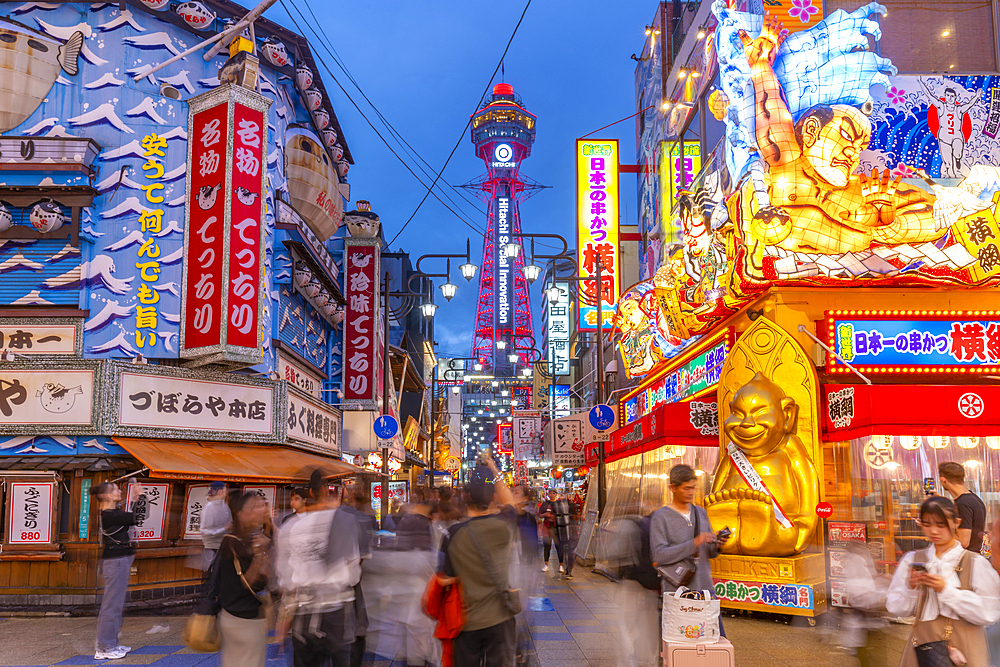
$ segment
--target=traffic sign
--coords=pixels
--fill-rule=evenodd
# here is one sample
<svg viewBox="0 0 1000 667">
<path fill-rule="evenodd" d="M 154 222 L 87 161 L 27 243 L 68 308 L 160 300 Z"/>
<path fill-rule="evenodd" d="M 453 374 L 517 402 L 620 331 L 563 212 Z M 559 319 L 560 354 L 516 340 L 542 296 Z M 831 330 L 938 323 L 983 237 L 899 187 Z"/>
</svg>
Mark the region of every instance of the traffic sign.
<svg viewBox="0 0 1000 667">
<path fill-rule="evenodd" d="M 376 437 L 382 439 L 389 439 L 394 437 L 399 431 L 399 425 L 397 419 L 389 415 L 382 415 L 375 420 L 373 427 L 373 431 Z"/>
<path fill-rule="evenodd" d="M 614 425 L 615 419 L 613 408 L 605 404 L 597 404 L 589 411 L 589 422 L 593 428 L 602 431 L 610 428 Z"/>
</svg>

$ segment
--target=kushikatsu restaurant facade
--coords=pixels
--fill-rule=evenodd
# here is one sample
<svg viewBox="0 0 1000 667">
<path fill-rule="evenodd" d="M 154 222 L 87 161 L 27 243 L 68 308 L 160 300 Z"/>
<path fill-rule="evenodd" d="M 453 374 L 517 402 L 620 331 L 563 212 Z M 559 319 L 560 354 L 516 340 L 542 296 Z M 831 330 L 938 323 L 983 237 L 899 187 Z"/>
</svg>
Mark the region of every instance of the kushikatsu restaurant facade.
<svg viewBox="0 0 1000 667">
<path fill-rule="evenodd" d="M 87 491 L 104 481 L 140 479 L 147 493 L 138 497 L 126 486 L 126 504 L 138 501 L 137 554 L 129 589 L 133 599 L 193 594 L 202 574 L 190 567 L 200 549 L 200 516 L 211 481 L 226 481 L 232 491 L 262 493 L 276 516 L 287 509 L 289 485 L 303 482 L 317 465 L 343 477 L 359 470 L 341 461 L 342 418 L 334 397 L 341 376 L 339 328 L 343 307 L 337 234 L 350 190 L 345 177 L 352 159 L 304 38 L 262 19 L 206 61 L 207 47 L 138 80 L 134 77 L 242 18 L 247 10 L 230 2 L 140 3 L 26 3 L 12 9 L 9 19 L 0 19 L 0 368 L 0 606 L 87 604 L 96 600 L 100 534 L 96 504 Z"/>
<path fill-rule="evenodd" d="M 738 3 L 713 4 L 699 82 L 720 82 L 711 92 L 686 78 L 683 94 L 704 95 L 706 104 L 679 104 L 643 132 L 639 159 L 664 180 L 640 179 L 640 209 L 657 214 L 643 223 L 650 277 L 621 294 L 615 321 L 623 367 L 639 384 L 619 399 L 619 426 L 607 448 L 608 514 L 602 521 L 652 510 L 669 501 L 668 474 L 673 464 L 688 463 L 699 476 L 700 497 L 715 530 L 728 526 L 733 534 L 712 566 L 716 592 L 726 607 L 810 616 L 850 603 L 844 572 L 849 553 L 867 554 L 880 572 L 892 572 L 904 552 L 924 545 L 916 514 L 926 494 L 942 493 L 937 465 L 951 460 L 964 466 L 967 486 L 986 501 L 988 522 L 1000 515 L 1000 275 L 997 175 L 1000 158 L 990 94 L 976 77 L 956 75 L 932 81 L 896 75 L 889 62 L 847 47 L 839 75 L 825 79 L 806 54 L 816 31 L 865 38 L 846 12 L 837 11 L 809 26 L 796 24 L 772 63 L 747 60 L 759 52 L 741 46 L 740 29 L 765 48 L 774 35 Z M 725 139 L 690 178 L 675 172 L 676 131 L 690 107 L 710 108 L 725 126 Z M 965 156 L 960 168 L 935 149 L 944 89 L 963 92 Z M 752 124 L 731 108 L 755 111 Z M 651 89 L 673 77 L 650 77 Z M 782 96 L 762 94 L 777 87 Z"/>
</svg>

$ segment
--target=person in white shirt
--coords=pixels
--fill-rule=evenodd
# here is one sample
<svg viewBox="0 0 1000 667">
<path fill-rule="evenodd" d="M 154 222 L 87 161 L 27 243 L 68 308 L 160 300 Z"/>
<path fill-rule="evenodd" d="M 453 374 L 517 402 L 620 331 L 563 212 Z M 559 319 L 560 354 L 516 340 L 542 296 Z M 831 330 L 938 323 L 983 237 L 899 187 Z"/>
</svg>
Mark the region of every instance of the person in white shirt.
<svg viewBox="0 0 1000 667">
<path fill-rule="evenodd" d="M 276 634 L 280 641 L 287 631 L 292 639 L 295 667 L 349 667 L 352 644 L 356 637 L 355 588 L 361 577 L 358 523 L 354 516 L 340 508 L 339 495 L 331 494 L 326 473 L 316 469 L 310 480 L 310 496 L 314 502 L 302 518 L 282 528 L 278 547 L 286 549 L 287 557 L 278 557 L 279 579 L 283 590 L 282 611 Z"/>
<path fill-rule="evenodd" d="M 1000 577 L 985 558 L 964 549 L 957 537 L 956 513 L 953 501 L 936 496 L 926 499 L 920 509 L 920 523 L 925 537 L 931 544 L 925 549 L 907 553 L 899 563 L 889 587 L 886 600 L 887 611 L 894 616 L 918 616 L 909 640 L 905 643 L 901 667 L 917 667 L 916 646 L 948 639 L 953 662 L 971 667 L 989 667 L 989 657 L 984 627 L 1000 620 Z"/>
</svg>

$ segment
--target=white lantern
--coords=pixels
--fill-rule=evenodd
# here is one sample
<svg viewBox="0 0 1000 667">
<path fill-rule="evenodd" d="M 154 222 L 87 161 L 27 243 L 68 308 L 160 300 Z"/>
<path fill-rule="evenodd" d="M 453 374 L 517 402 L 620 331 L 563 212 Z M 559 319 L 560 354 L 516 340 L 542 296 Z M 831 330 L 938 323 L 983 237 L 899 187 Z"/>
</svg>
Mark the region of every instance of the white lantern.
<svg viewBox="0 0 1000 667">
<path fill-rule="evenodd" d="M 293 279 L 297 287 L 304 287 L 313 277 L 308 265 L 303 259 L 296 261 L 293 275 Z"/>
</svg>

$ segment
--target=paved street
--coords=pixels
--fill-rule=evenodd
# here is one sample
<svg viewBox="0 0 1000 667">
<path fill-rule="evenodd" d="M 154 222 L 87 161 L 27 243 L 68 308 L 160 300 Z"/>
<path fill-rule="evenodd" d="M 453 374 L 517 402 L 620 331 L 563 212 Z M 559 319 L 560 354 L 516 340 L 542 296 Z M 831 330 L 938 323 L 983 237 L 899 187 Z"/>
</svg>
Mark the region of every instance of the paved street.
<svg viewBox="0 0 1000 667">
<path fill-rule="evenodd" d="M 619 639 L 620 610 L 613 601 L 615 585 L 581 568 L 572 582 L 548 581 L 544 588 L 545 597 L 532 598 L 525 616 L 531 631 L 533 649 L 532 664 L 548 667 L 593 666 L 610 667 L 624 664 Z M 857 660 L 835 645 L 834 634 L 821 626 L 811 628 L 806 621 L 790 624 L 763 619 L 726 617 L 726 630 L 737 649 L 737 664 L 741 667 L 834 667 L 858 665 Z M 8 618 L 0 620 L 0 667 L 71 665 L 94 665 L 93 646 L 96 618 L 45 617 L 41 618 Z M 131 615 L 125 619 L 121 640 L 136 649 L 124 659 L 108 663 L 112 665 L 154 665 L 158 667 L 217 667 L 218 655 L 195 653 L 183 646 L 180 636 L 185 617 Z M 893 625 L 887 629 L 888 641 L 883 663 L 887 665 L 898 664 L 899 650 L 909 626 Z M 371 667 L 406 667 L 401 657 L 368 654 L 366 664 Z M 289 656 L 272 642 L 267 667 L 283 667 L 290 663 Z"/>
</svg>

